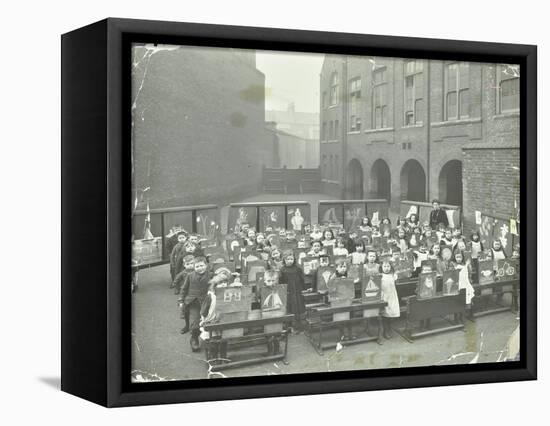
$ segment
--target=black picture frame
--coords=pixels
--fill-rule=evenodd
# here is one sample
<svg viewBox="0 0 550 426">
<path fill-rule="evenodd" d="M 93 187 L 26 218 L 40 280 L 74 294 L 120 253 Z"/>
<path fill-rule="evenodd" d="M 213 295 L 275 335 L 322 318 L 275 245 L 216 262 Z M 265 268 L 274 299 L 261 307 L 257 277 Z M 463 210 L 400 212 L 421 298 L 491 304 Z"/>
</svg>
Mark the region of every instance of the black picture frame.
<svg viewBox="0 0 550 426">
<path fill-rule="evenodd" d="M 62 368 L 61 387 L 64 391 L 108 407 L 357 391 L 526 380 L 536 379 L 537 296 L 537 192 L 537 47 L 530 45 L 509 44 L 246 27 L 121 19 L 110 18 L 62 35 L 62 53 Z M 522 252 L 521 282 L 520 361 L 492 364 L 475 364 L 269 376 L 169 382 L 130 383 L 130 313 L 131 235 L 130 210 L 130 71 L 130 46 L 132 42 L 164 43 L 306 52 L 329 53 L 513 63 L 520 64 L 522 75 L 520 83 L 520 136 Z"/>
</svg>

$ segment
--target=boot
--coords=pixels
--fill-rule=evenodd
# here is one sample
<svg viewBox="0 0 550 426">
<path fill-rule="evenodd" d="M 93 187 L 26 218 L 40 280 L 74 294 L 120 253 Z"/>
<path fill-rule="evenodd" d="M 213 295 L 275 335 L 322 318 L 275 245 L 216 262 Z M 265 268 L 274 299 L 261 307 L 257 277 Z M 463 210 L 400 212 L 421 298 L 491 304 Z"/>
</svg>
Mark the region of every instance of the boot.
<svg viewBox="0 0 550 426">
<path fill-rule="evenodd" d="M 379 319 L 381 318 L 379 316 L 378 325 L 378 331 L 377 342 L 379 345 L 383 345 L 383 319 Z"/>
<path fill-rule="evenodd" d="M 187 334 L 185 333 L 189 332 L 189 326 L 186 324 L 180 331 L 181 334 Z"/>
<path fill-rule="evenodd" d="M 391 319 L 389 318 L 383 318 L 383 326 L 384 324 L 383 330 L 384 328 L 383 332 L 384 338 L 388 339 L 388 340 L 392 338 L 393 336 L 392 330 L 391 327 Z"/>
<path fill-rule="evenodd" d="M 200 349 L 199 335 L 199 331 L 198 330 L 194 330 L 193 329 L 192 334 L 190 341 L 191 348 L 193 352 L 198 352 Z"/>
</svg>

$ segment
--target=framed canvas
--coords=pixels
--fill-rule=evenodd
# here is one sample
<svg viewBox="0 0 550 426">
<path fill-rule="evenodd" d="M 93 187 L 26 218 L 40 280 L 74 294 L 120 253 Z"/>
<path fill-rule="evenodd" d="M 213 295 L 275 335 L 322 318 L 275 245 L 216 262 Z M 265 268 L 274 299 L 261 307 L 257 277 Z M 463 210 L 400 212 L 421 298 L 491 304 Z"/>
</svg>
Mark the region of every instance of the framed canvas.
<svg viewBox="0 0 550 426">
<path fill-rule="evenodd" d="M 328 286 L 328 300 L 331 306 L 346 306 L 351 305 L 352 301 L 355 297 L 355 284 L 353 280 L 349 278 L 341 278 L 335 277 L 329 281 Z"/>
<path fill-rule="evenodd" d="M 510 258 L 511 259 L 502 259 L 497 261 L 497 266 L 495 274 L 495 280 L 502 281 L 508 281 L 517 280 L 519 277 L 519 270 L 518 272 L 519 264 L 518 259 L 514 259 Z"/>
<path fill-rule="evenodd" d="M 418 299 L 427 299 L 435 297 L 437 294 L 437 276 L 436 272 L 428 272 L 419 274 L 418 283 L 416 292 Z"/>
<path fill-rule="evenodd" d="M 107 19 L 62 35 L 62 390 L 107 406 L 121 406 L 536 379 L 537 163 L 537 53 L 536 46 L 119 19 Z M 287 335 L 288 325 L 301 319 L 299 305 L 318 306 L 319 294 L 295 294 L 291 284 L 301 285 L 300 277 L 287 269 L 287 315 L 262 319 L 259 295 L 241 307 L 250 286 L 228 288 L 215 297 L 218 309 L 234 309 L 240 320 L 225 326 L 268 339 L 265 330 L 277 322 L 277 339 L 288 338 L 289 364 L 277 371 L 268 356 L 253 361 L 264 363 L 265 370 L 244 365 L 228 369 L 219 380 L 209 380 L 209 361 L 199 339 L 198 306 L 207 317 L 206 280 L 195 280 L 188 304 L 194 320 L 189 334 L 180 335 L 180 313 L 170 288 L 170 256 L 178 228 L 192 237 L 223 245 L 228 256 L 241 268 L 241 248 L 231 247 L 247 230 L 284 227 L 300 238 L 308 226 L 325 224 L 337 233 L 343 227 L 351 229 L 363 214 L 376 223 L 389 216 L 393 234 L 396 217 L 413 205 L 433 230 L 440 224 L 461 229 L 464 236 L 479 231 L 485 251 L 494 243 L 504 244 L 508 262 L 489 267 L 517 279 L 512 286 L 519 293 L 517 313 L 500 312 L 498 328 L 490 326 L 496 315 L 483 315 L 474 331 L 495 329 L 475 358 L 468 342 L 475 341 L 470 333 L 441 332 L 441 351 L 430 350 L 430 335 L 414 341 L 417 362 L 348 364 L 367 350 L 363 342 L 343 348 L 347 356 L 331 358 L 331 372 L 326 369 L 328 353 L 319 357 L 303 334 Z M 354 280 L 342 279 L 331 293 L 339 314 L 353 310 Z M 450 297 L 417 298 L 415 307 L 438 312 L 449 306 Z M 249 338 L 222 332 L 221 337 L 248 351 Z M 291 351 L 307 357 L 308 371 L 300 368 Z M 272 82 L 299 82 L 300 90 L 281 88 Z M 282 248 L 295 248 L 297 242 L 286 243 L 285 229 L 278 235 Z M 409 279 L 396 283 L 398 293 L 416 284 Z M 137 371 L 155 371 L 144 380 L 135 381 Z M 376 233 L 371 244 L 381 250 L 381 233 Z M 434 291 L 420 277 L 422 294 Z M 402 343 L 396 335 L 390 346 L 396 352 Z M 248 277 L 243 263 L 242 281 Z"/>
<path fill-rule="evenodd" d="M 271 316 L 282 316 L 286 314 L 287 300 L 287 284 L 277 284 L 272 286 L 261 286 L 260 291 L 262 316 L 266 317 Z"/>
<path fill-rule="evenodd" d="M 484 260 L 478 260 L 478 280 L 480 285 L 490 284 L 495 281 L 495 276 L 494 272 L 495 266 L 495 262 L 491 259 Z"/>
<path fill-rule="evenodd" d="M 448 271 L 444 271 L 442 275 L 442 295 L 454 295 L 459 293 L 459 270 L 450 270 Z"/>
<path fill-rule="evenodd" d="M 328 283 L 335 271 L 334 267 L 330 266 L 319 266 L 316 271 L 316 286 L 315 290 L 320 293 L 324 294 L 328 293 Z"/>
<path fill-rule="evenodd" d="M 381 296 L 381 281 L 382 277 L 380 273 L 376 275 L 370 275 L 363 278 L 362 283 L 362 293 L 361 299 L 363 303 L 371 302 L 380 300 Z"/>
</svg>

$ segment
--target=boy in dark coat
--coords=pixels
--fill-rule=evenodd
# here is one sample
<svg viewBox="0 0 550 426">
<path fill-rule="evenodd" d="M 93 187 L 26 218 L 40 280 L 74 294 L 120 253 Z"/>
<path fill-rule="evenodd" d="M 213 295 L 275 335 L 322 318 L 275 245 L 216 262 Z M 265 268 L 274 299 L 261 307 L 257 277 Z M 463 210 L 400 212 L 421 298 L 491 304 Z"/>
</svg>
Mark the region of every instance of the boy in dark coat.
<svg viewBox="0 0 550 426">
<path fill-rule="evenodd" d="M 190 342 L 192 351 L 195 352 L 200 349 L 199 342 L 200 328 L 200 317 L 201 307 L 207 295 L 209 287 L 210 273 L 208 273 L 206 259 L 202 257 L 195 258 L 194 271 L 187 275 L 181 290 L 180 296 L 189 319 L 189 327 L 191 331 L 191 338 Z"/>
<path fill-rule="evenodd" d="M 304 280 L 304 274 L 302 269 L 296 265 L 295 258 L 292 250 L 286 250 L 283 255 L 283 261 L 284 263 L 280 271 L 279 282 L 282 284 L 287 284 L 287 308 L 288 312 L 295 315 L 293 328 L 296 333 L 300 333 L 303 328 L 303 323 L 305 316 L 305 303 L 302 293 L 305 289 Z"/>
<path fill-rule="evenodd" d="M 180 253 L 184 249 L 184 245 L 187 240 L 187 236 L 184 232 L 180 232 L 177 237 L 177 242 L 173 248 L 170 255 L 170 271 L 172 282 L 172 284 L 177 274 L 176 274 L 175 270 L 176 262 Z"/>
<path fill-rule="evenodd" d="M 186 277 L 194 271 L 194 256 L 189 255 L 184 258 L 185 269 L 178 274 L 174 280 L 174 286 L 176 290 L 176 294 L 180 295 L 178 299 L 179 304 L 181 309 L 180 316 L 181 319 L 185 319 L 185 326 L 180 330 L 181 334 L 186 334 L 189 330 L 189 314 L 183 302 L 184 297 L 182 293 L 183 287 Z"/>
<path fill-rule="evenodd" d="M 184 258 L 189 255 L 195 256 L 196 250 L 196 245 L 190 241 L 186 241 L 188 242 L 184 243 L 183 249 L 181 249 L 176 259 L 174 271 L 174 275 L 177 276 L 184 268 Z"/>
</svg>

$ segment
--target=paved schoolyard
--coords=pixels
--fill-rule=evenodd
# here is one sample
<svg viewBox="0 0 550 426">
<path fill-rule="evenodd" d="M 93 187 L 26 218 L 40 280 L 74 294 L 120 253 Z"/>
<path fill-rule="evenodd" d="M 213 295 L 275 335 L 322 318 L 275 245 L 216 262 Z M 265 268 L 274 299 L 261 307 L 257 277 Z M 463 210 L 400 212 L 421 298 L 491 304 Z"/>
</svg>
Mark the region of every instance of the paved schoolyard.
<svg viewBox="0 0 550 426">
<path fill-rule="evenodd" d="M 466 321 L 465 331 L 455 331 L 427 337 L 409 343 L 397 334 L 390 340 L 385 340 L 383 346 L 370 342 L 346 347 L 339 351 L 326 350 L 324 356 L 319 356 L 311 346 L 303 334 L 289 336 L 288 366 L 281 362 L 261 364 L 223 371 L 223 375 L 229 377 L 363 369 L 370 369 L 503 361 L 507 354 L 508 341 L 519 324 L 518 316 L 510 311 L 478 318 L 475 322 Z M 204 351 L 192 354 L 189 344 L 189 334 L 182 335 L 178 332 L 182 326 L 177 303 L 177 297 L 169 287 L 169 273 L 167 265 L 140 270 L 138 277 L 138 291 L 132 295 L 132 376 L 134 380 L 170 380 L 203 379 L 209 377 L 208 365 L 204 357 Z M 222 376 L 217 374 L 210 377 Z"/>
</svg>

